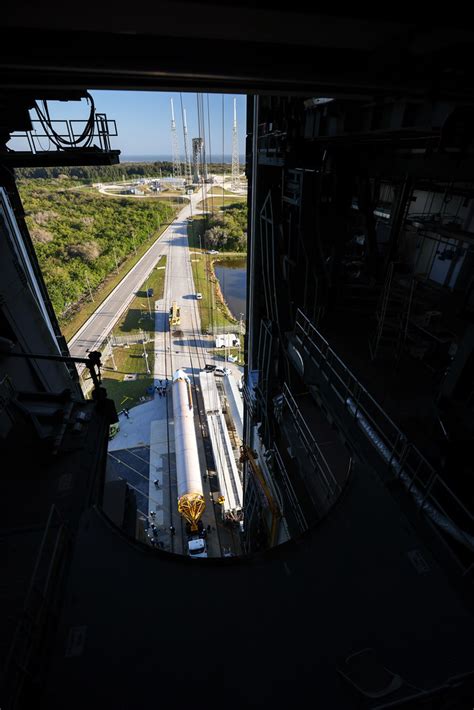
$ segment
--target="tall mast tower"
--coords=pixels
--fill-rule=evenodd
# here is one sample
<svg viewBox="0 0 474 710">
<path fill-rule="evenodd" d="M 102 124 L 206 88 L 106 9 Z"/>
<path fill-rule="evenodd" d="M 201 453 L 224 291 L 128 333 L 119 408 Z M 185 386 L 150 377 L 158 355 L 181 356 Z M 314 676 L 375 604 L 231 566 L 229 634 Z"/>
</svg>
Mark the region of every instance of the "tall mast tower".
<svg viewBox="0 0 474 710">
<path fill-rule="evenodd" d="M 234 97 L 234 118 L 233 122 L 232 145 L 232 180 L 231 184 L 233 189 L 238 189 L 240 186 L 240 182 L 239 175 L 240 177 L 239 156 L 238 138 L 237 127 L 236 104 L 236 100 Z"/>
<path fill-rule="evenodd" d="M 181 161 L 180 163 L 179 151 L 178 138 L 176 128 L 175 120 L 173 103 L 173 99 L 170 99 L 171 103 L 171 129 L 172 149 L 173 171 L 173 178 L 181 178 L 182 174 Z"/>
<path fill-rule="evenodd" d="M 185 176 L 187 184 L 191 183 L 192 177 L 191 161 L 190 158 L 188 142 L 188 136 L 186 116 L 186 111 L 187 110 L 183 109 L 183 124 L 184 140 L 185 162 Z"/>
<path fill-rule="evenodd" d="M 192 139 L 193 155 L 193 184 L 199 184 L 201 177 L 201 169 L 202 161 L 201 157 L 202 153 L 203 140 L 200 136 Z"/>
</svg>

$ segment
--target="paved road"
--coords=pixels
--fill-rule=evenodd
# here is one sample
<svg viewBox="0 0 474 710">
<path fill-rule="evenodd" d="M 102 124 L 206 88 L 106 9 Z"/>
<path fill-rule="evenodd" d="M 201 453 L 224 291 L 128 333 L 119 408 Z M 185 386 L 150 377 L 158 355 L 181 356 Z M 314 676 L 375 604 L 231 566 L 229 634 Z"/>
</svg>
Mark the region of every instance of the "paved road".
<svg viewBox="0 0 474 710">
<path fill-rule="evenodd" d="M 170 380 L 177 369 L 183 369 L 196 387 L 195 394 L 199 386 L 199 372 L 205 364 L 214 359 L 205 351 L 213 345 L 213 339 L 202 335 L 198 304 L 191 263 L 193 256 L 188 247 L 187 232 L 187 218 L 190 208 L 183 210 L 160 240 L 161 253 L 168 255 L 163 299 L 155 301 L 154 385 L 159 385 L 159 380 Z M 156 397 L 154 403 L 142 405 L 148 411 L 149 423 L 143 421 L 140 427 L 140 438 L 149 434 L 150 460 L 150 473 L 148 487 L 148 514 L 154 510 L 160 536 L 164 536 L 165 548 L 185 555 L 186 547 L 182 526 L 176 508 L 177 495 L 174 444 L 171 397 Z M 214 491 L 218 482 L 205 475 L 202 482 L 207 505 L 203 518 L 204 525 L 211 525 L 213 530 L 208 539 L 209 556 L 220 556 L 224 548 L 234 548 L 234 533 L 222 524 L 211 499 L 211 484 Z M 121 431 L 111 444 L 111 449 L 126 447 L 135 440 L 133 436 L 141 408 L 137 406 L 130 411 L 130 419 L 121 419 Z M 200 398 L 194 395 L 195 422 L 201 473 L 205 473 L 207 469 L 203 433 L 207 425 L 204 411 L 199 411 Z M 169 328 L 168 315 L 173 300 L 180 306 L 181 322 L 179 326 Z M 171 522 L 177 530 L 174 540 L 166 536 Z M 160 482 L 160 488 L 156 490 L 153 483 L 155 476 Z M 169 416 L 169 441 L 167 420 Z M 240 373 L 236 366 L 237 380 Z M 197 195 L 196 200 L 202 199 Z"/>
<path fill-rule="evenodd" d="M 161 256 L 168 251 L 168 244 L 167 240 L 177 229 L 182 230 L 182 226 L 186 219 L 191 213 L 191 209 L 195 211 L 195 205 L 202 200 L 202 188 L 191 196 L 191 204 L 185 206 L 159 239 L 155 242 L 140 260 L 125 277 L 69 342 L 68 345 L 71 355 L 75 357 L 87 357 L 88 350 L 94 350 L 99 346 L 115 324 Z"/>
</svg>

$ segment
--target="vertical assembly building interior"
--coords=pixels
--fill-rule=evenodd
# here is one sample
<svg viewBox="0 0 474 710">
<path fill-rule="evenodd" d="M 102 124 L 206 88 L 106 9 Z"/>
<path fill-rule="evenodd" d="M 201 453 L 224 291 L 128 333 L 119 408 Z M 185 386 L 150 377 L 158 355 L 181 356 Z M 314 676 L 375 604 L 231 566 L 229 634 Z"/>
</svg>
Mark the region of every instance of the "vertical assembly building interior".
<svg viewBox="0 0 474 710">
<path fill-rule="evenodd" d="M 474 287 L 474 83 L 471 67 L 474 37 L 460 14 L 427 17 L 420 8 L 401 18 L 394 11 L 344 14 L 304 11 L 296 6 L 277 12 L 266 2 L 242 2 L 224 6 L 187 1 L 136 8 L 107 4 L 70 22 L 55 3 L 39 14 L 18 3 L 2 16 L 0 71 L 0 407 L 2 564 L 0 647 L 3 710 L 82 708 L 93 704 L 126 709 L 152 702 L 164 707 L 234 707 L 313 704 L 320 708 L 471 708 L 474 691 L 473 563 Z M 93 400 L 84 400 L 39 269 L 12 171 L 22 165 L 108 164 L 120 159 L 102 134 L 93 147 L 43 155 L 11 153 L 6 148 L 11 132 L 30 129 L 28 111 L 37 99 L 75 100 L 91 89 L 135 89 L 248 93 L 246 169 L 249 186 L 249 235 L 244 431 L 245 556 L 191 561 L 150 548 L 133 538 L 134 502 L 129 490 L 116 491 L 126 502 L 124 518 L 111 521 L 102 508 L 108 427 L 116 412 L 99 385 Z"/>
</svg>

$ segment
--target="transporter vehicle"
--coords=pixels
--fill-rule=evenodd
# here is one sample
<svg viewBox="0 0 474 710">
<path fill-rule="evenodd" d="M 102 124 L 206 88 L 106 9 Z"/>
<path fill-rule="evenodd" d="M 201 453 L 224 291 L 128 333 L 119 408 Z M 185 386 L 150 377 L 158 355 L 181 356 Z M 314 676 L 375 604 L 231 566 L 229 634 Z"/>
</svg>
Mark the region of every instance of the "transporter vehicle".
<svg viewBox="0 0 474 710">
<path fill-rule="evenodd" d="M 186 522 L 188 554 L 192 557 L 207 557 L 207 550 L 201 518 L 205 509 L 205 501 L 203 493 L 194 421 L 191 386 L 189 378 L 183 370 L 177 370 L 173 376 L 173 406 L 178 496 L 178 511 Z"/>
<path fill-rule="evenodd" d="M 215 343 L 215 348 L 235 347 L 239 347 L 240 343 L 239 337 L 233 333 L 226 333 L 221 335 L 216 336 Z"/>
<path fill-rule="evenodd" d="M 175 325 L 179 325 L 181 321 L 180 320 L 180 308 L 174 300 L 170 309 L 169 318 L 170 325 L 174 326 Z"/>
</svg>

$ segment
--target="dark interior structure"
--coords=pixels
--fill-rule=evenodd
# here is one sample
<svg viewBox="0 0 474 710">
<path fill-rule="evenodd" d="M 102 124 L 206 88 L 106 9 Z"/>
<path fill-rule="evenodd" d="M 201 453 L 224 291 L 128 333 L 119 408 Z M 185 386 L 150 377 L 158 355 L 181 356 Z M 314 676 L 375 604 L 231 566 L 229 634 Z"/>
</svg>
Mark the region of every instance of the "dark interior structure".
<svg viewBox="0 0 474 710">
<path fill-rule="evenodd" d="M 362 10 L 306 10 L 297 3 L 278 11 L 268 2 L 162 2 L 138 6 L 107 2 L 71 18 L 58 2 L 33 8 L 21 0 L 1 14 L 0 31 L 0 355 L 1 539 L 2 563 L 0 642 L 2 710 L 102 707 L 123 710 L 152 703 L 159 707 L 221 707 L 416 708 L 471 710 L 474 701 L 473 520 L 474 340 L 474 33 L 462 13 L 430 14 L 425 8 Z M 246 167 L 249 189 L 247 329 L 245 385 L 245 555 L 235 558 L 192 560 L 147 547 L 130 534 L 130 521 L 112 522 L 104 511 L 103 498 L 109 425 L 116 419 L 115 408 L 98 381 L 92 399 L 84 399 L 74 363 L 51 306 L 24 217 L 13 169 L 21 166 L 114 164 L 121 158 L 101 132 L 87 149 L 13 153 L 6 148 L 11 132 L 30 129 L 29 108 L 38 100 L 82 98 L 91 89 L 135 89 L 246 93 L 248 97 Z M 92 353 L 84 363 L 97 378 L 97 361 Z M 116 494 L 134 506 L 123 489 Z"/>
</svg>

